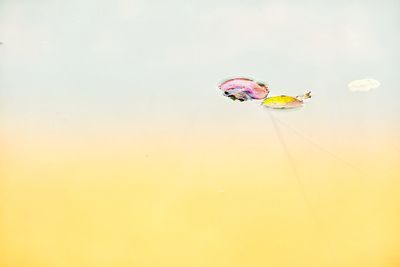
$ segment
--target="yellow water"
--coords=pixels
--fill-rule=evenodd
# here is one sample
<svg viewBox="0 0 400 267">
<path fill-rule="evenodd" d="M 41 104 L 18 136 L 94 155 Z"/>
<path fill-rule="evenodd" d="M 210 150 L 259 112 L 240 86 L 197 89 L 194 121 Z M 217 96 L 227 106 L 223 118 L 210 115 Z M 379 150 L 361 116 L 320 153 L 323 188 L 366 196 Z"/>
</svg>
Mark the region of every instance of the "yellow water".
<svg viewBox="0 0 400 267">
<path fill-rule="evenodd" d="M 1 173 L 0 267 L 107 267 L 112 266 L 165 267 L 169 266 L 246 267 L 268 266 L 291 267 L 326 267 L 330 266 L 357 267 L 400 267 L 400 189 L 397 151 L 388 146 L 369 146 L 369 153 L 363 153 L 356 147 L 343 144 L 335 148 L 341 152 L 342 161 L 315 148 L 304 149 L 305 144 L 292 142 L 291 152 L 301 181 L 300 185 L 278 142 L 261 151 L 257 145 L 239 141 L 233 146 L 232 141 L 245 140 L 247 136 L 239 136 L 216 140 L 213 135 L 204 133 L 183 142 L 178 138 L 162 136 L 134 138 L 127 137 L 77 138 L 29 136 L 2 138 Z M 358 167 L 347 165 L 347 159 Z"/>
</svg>

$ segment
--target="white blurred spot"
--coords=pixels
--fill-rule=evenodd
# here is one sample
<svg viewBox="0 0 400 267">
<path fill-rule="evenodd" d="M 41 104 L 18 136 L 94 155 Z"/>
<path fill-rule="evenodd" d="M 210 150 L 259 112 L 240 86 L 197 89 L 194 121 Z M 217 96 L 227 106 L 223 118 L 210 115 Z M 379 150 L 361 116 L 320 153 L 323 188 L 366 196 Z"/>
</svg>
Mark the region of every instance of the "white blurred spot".
<svg viewBox="0 0 400 267">
<path fill-rule="evenodd" d="M 356 80 L 349 83 L 348 86 L 351 91 L 364 91 L 362 92 L 368 91 L 372 89 L 376 88 L 380 86 L 380 82 L 376 80 L 372 79 L 359 79 L 361 80 Z"/>
<path fill-rule="evenodd" d="M 219 193 L 224 193 L 226 191 L 224 189 L 220 189 L 216 191 Z"/>
</svg>

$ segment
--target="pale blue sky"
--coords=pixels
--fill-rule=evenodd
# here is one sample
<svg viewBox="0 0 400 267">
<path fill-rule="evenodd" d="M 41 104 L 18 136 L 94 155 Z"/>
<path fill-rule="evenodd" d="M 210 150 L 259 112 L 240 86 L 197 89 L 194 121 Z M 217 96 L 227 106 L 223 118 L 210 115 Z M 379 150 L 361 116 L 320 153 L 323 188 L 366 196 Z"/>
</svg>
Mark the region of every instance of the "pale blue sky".
<svg viewBox="0 0 400 267">
<path fill-rule="evenodd" d="M 399 26 L 400 2 L 393 0 L 369 1 L 222 1 L 184 1 L 72 0 L 68 1 L 32 0 L 1 0 L 0 5 L 0 40 L 4 43 L 0 48 L 0 86 L 4 115 L 9 116 L 55 118 L 61 114 L 70 119 L 92 119 L 119 120 L 123 123 L 139 122 L 154 124 L 161 120 L 181 123 L 218 122 L 227 119 L 247 119 L 258 121 L 262 115 L 255 105 L 234 103 L 222 96 L 216 87 L 221 80 L 236 76 L 245 76 L 266 82 L 271 87 L 271 94 L 298 94 L 310 89 L 314 96 L 304 110 L 291 116 L 294 120 L 316 118 L 325 121 L 346 121 L 352 123 L 380 120 L 392 125 L 399 122 L 400 109 L 398 103 L 399 92 L 400 42 L 398 31 Z M 376 78 L 382 86 L 367 93 L 352 93 L 347 88 L 348 82 L 363 78 Z"/>
</svg>

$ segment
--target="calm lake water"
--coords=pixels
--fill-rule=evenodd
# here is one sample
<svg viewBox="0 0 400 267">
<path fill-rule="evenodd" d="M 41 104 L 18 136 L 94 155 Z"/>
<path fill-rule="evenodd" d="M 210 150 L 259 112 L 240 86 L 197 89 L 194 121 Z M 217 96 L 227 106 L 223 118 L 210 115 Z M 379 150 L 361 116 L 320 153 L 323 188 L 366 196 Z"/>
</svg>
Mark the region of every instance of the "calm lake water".
<svg viewBox="0 0 400 267">
<path fill-rule="evenodd" d="M 0 6 L 0 265 L 7 267 L 137 267 L 269 267 L 400 267 L 400 170 L 399 77 L 400 39 L 398 34 L 400 3 L 394 0 L 370 1 L 226 1 L 85 0 L 57 1 L 1 0 Z M 295 96 L 311 90 L 313 96 L 299 110 L 266 110 L 255 101 L 235 102 L 224 96 L 218 88 L 219 83 L 231 77 L 248 77 L 268 84 L 271 96 L 286 94 Z M 348 83 L 361 79 L 377 79 L 381 86 L 357 93 L 348 89 Z"/>
</svg>

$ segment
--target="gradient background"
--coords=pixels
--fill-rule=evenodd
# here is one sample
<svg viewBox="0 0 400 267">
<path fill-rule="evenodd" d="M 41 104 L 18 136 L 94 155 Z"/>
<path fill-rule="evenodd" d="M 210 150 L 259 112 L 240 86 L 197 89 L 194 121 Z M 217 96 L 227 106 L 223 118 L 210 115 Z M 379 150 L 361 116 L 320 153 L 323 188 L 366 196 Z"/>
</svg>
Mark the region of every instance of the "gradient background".
<svg viewBox="0 0 400 267">
<path fill-rule="evenodd" d="M 208 0 L 200 1 L 104 0 L 98 1 L 0 0 L 0 141 L 0 265 L 6 267 L 100 267 L 105 266 L 172 267 L 255 267 L 259 266 L 300 267 L 400 267 L 400 128 L 399 124 L 400 4 L 397 0 L 365 1 L 246 1 Z M 310 89 L 314 96 L 301 110 L 272 113 L 282 123 L 279 128 L 296 167 L 291 166 L 267 111 L 254 103 L 236 103 L 222 96 L 216 85 L 223 80 L 235 76 L 249 77 L 269 83 L 271 95 L 288 94 L 296 95 Z M 363 93 L 350 92 L 346 86 L 351 80 L 373 77 L 381 82 L 381 87 Z M 296 183 L 296 171 L 302 184 Z"/>
</svg>

